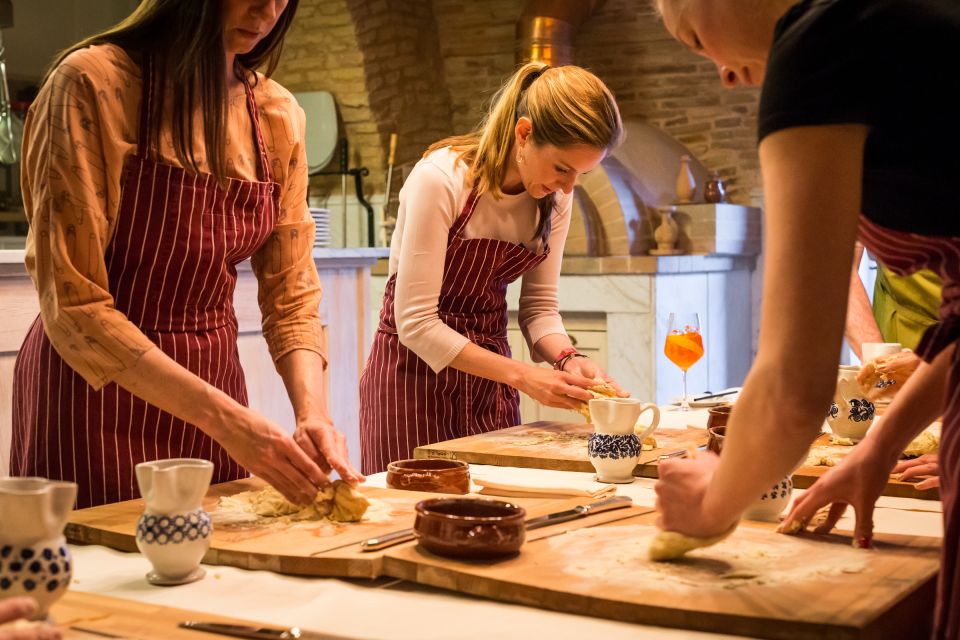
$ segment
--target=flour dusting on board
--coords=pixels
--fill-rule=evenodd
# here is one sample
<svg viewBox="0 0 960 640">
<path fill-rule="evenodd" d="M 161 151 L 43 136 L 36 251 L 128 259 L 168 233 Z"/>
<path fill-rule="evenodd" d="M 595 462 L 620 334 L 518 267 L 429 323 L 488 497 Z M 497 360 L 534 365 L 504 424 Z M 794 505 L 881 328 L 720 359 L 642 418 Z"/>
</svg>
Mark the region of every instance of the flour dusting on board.
<svg viewBox="0 0 960 640">
<path fill-rule="evenodd" d="M 576 576 L 601 579 L 607 584 L 618 585 L 656 584 L 658 589 L 688 590 L 692 587 L 703 589 L 734 589 L 746 586 L 782 584 L 816 580 L 848 573 L 860 573 L 866 568 L 869 551 L 854 549 L 842 544 L 828 544 L 757 529 L 741 528 L 729 538 L 714 546 L 692 552 L 683 559 L 672 562 L 653 562 L 648 559 L 648 547 L 658 529 L 649 525 L 595 527 L 576 530 L 548 540 L 552 552 L 569 558 L 565 571 Z"/>
</svg>

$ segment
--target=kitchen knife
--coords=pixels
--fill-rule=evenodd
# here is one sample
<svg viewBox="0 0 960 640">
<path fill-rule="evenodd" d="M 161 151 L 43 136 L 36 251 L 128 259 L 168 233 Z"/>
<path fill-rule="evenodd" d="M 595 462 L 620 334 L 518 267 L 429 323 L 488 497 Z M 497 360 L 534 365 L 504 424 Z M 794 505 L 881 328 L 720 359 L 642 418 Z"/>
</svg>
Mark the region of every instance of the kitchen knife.
<svg viewBox="0 0 960 640">
<path fill-rule="evenodd" d="M 615 496 L 598 502 L 586 505 L 579 505 L 569 510 L 550 514 L 526 520 L 526 530 L 534 529 L 579 518 L 609 510 L 632 506 L 632 499 L 627 496 Z M 415 539 L 414 529 L 404 529 L 366 540 L 361 543 L 361 551 L 374 551 Z"/>
<path fill-rule="evenodd" d="M 240 625 L 214 622 L 192 621 L 179 622 L 180 628 L 240 638 L 283 640 L 293 639 L 308 640 L 357 640 L 343 636 L 302 630 L 297 627 L 281 628 L 262 627 L 251 625 Z"/>
</svg>

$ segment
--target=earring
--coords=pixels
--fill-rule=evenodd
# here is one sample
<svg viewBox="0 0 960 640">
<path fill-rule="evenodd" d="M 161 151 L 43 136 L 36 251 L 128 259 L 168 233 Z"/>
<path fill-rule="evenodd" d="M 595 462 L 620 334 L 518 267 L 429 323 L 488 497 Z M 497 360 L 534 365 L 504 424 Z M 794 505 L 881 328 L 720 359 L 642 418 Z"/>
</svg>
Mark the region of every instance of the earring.
<svg viewBox="0 0 960 640">
<path fill-rule="evenodd" d="M 518 149 L 516 160 L 518 164 L 522 163 L 523 159 L 522 154 L 522 150 Z"/>
</svg>

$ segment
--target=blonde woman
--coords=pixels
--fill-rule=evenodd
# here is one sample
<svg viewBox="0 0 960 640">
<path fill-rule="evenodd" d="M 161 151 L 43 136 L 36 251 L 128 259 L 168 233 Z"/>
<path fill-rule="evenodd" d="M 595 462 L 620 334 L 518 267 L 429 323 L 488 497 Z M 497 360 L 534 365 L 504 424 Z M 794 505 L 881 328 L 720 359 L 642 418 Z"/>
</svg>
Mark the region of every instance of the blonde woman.
<svg viewBox="0 0 960 640">
<path fill-rule="evenodd" d="M 362 468 L 365 473 L 382 472 L 390 461 L 410 457 L 416 446 L 519 424 L 519 389 L 548 406 L 574 408 L 592 396 L 585 389 L 606 376 L 597 364 L 576 351 L 564 330 L 558 310 L 557 289 L 563 247 L 570 222 L 573 189 L 579 175 L 594 168 L 622 138 L 622 124 L 615 100 L 605 85 L 591 73 L 574 66 L 552 68 L 541 63 L 526 63 L 502 86 L 482 124 L 473 132 L 434 143 L 415 167 L 401 191 L 398 221 L 392 243 L 388 279 L 379 328 L 361 382 L 361 432 Z M 519 323 L 535 360 L 554 364 L 553 371 L 512 360 L 507 341 L 506 285 L 522 276 Z"/>
</svg>

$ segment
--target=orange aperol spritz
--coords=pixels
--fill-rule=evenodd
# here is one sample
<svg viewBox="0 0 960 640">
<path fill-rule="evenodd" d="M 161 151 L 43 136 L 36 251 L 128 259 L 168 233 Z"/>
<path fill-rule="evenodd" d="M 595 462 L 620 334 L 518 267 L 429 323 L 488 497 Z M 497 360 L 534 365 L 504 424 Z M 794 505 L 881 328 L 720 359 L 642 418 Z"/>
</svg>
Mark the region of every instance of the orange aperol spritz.
<svg viewBox="0 0 960 640">
<path fill-rule="evenodd" d="M 680 409 L 684 411 L 689 410 L 686 381 L 687 370 L 704 355 L 704 347 L 700 327 L 699 316 L 695 313 L 671 313 L 669 317 L 668 330 L 665 343 L 664 352 L 667 357 L 682 370 L 683 392 Z"/>
</svg>

